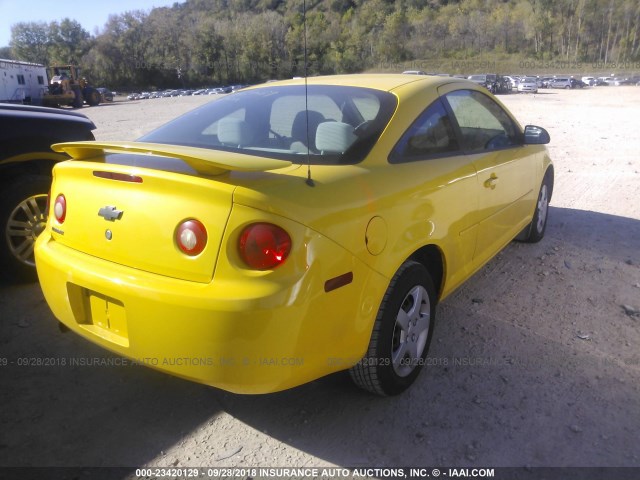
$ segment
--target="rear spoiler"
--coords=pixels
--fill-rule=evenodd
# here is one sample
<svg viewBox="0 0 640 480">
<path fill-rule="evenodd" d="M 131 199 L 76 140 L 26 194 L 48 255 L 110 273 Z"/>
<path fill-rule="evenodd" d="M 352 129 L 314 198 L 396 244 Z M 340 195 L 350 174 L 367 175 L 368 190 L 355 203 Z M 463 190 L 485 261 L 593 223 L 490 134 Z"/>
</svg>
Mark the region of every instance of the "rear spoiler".
<svg viewBox="0 0 640 480">
<path fill-rule="evenodd" d="M 289 161 L 272 159 L 237 153 L 193 147 L 152 143 L 132 142 L 101 142 L 85 141 L 53 144 L 51 148 L 57 152 L 63 152 L 71 156 L 73 160 L 87 160 L 106 153 L 125 153 L 157 155 L 175 158 L 182 160 L 199 173 L 207 175 L 218 175 L 230 171 L 265 171 L 285 168 L 293 164 Z"/>
</svg>

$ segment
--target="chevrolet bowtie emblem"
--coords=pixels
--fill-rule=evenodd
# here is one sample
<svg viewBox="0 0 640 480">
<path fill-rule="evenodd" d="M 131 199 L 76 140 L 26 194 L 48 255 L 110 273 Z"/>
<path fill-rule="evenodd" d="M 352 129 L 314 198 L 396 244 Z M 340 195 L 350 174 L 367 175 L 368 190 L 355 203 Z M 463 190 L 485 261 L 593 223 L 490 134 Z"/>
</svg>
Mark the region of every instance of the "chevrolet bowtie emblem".
<svg viewBox="0 0 640 480">
<path fill-rule="evenodd" d="M 99 209 L 98 215 L 104 218 L 105 220 L 110 221 L 120 220 L 124 212 L 121 210 L 117 210 L 115 206 L 106 206 Z"/>
</svg>

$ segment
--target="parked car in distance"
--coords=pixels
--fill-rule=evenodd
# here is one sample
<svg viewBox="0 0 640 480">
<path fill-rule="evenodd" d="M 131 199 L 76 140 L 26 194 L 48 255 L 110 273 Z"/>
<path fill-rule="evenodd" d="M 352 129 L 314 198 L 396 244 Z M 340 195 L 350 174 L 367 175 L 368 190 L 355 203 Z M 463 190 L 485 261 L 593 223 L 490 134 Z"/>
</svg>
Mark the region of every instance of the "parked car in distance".
<svg viewBox="0 0 640 480">
<path fill-rule="evenodd" d="M 518 81 L 519 81 L 516 77 L 512 76 L 505 76 L 505 77 L 509 82 L 512 90 L 517 89 Z"/>
<path fill-rule="evenodd" d="M 506 77 L 495 74 L 482 74 L 480 75 L 472 75 L 468 77 L 469 80 L 484 87 L 492 93 L 496 94 L 499 93 L 510 93 L 512 90 L 511 82 Z"/>
<path fill-rule="evenodd" d="M 634 85 L 638 82 L 637 81 L 627 77 L 615 77 L 612 82 L 614 86 L 619 86 Z"/>
<path fill-rule="evenodd" d="M 208 90 L 208 95 L 226 94 L 232 92 L 232 88 L 228 86 L 224 87 L 218 87 Z"/>
<path fill-rule="evenodd" d="M 33 250 L 36 238 L 44 228 L 47 216 L 46 203 L 51 181 L 51 170 L 55 163 L 69 158 L 65 153 L 51 151 L 50 144 L 69 141 L 94 140 L 92 131 L 97 127 L 82 114 L 59 109 L 18 105 L 0 104 L 0 266 L 0 275 L 6 280 L 22 281 L 36 279 L 36 271 L 34 265 Z"/>
<path fill-rule="evenodd" d="M 492 91 L 498 75 L 492 74 L 474 74 L 476 75 L 471 75 L 467 78 L 473 82 L 484 87 L 488 90 Z"/>
<path fill-rule="evenodd" d="M 573 78 L 570 79 L 571 87 L 572 88 L 577 88 L 581 89 L 588 86 L 586 83 L 581 80 Z"/>
<path fill-rule="evenodd" d="M 559 78 L 555 78 L 549 82 L 549 87 L 552 88 L 561 88 L 568 89 L 572 88 L 572 83 L 570 78 L 568 77 L 557 77 Z"/>
<path fill-rule="evenodd" d="M 114 98 L 113 94 L 109 89 L 102 87 L 96 89 L 100 94 L 102 98 L 101 104 L 102 103 L 109 102 L 113 102 Z"/>
<path fill-rule="evenodd" d="M 407 70 L 402 72 L 403 74 L 422 75 L 427 75 L 427 73 L 423 71 L 419 70 Z"/>
<path fill-rule="evenodd" d="M 518 93 L 537 93 L 538 90 L 536 77 L 524 77 L 519 81 L 517 88 Z"/>
<path fill-rule="evenodd" d="M 512 92 L 512 84 L 508 77 L 500 75 L 496 75 L 495 81 L 490 91 L 495 94 L 507 94 Z"/>
<path fill-rule="evenodd" d="M 75 142 L 53 146 L 77 159 L 55 165 L 49 221 L 36 246 L 36 260 L 42 291 L 55 316 L 69 329 L 107 349 L 133 359 L 149 359 L 148 365 L 168 373 L 238 393 L 269 393 L 293 387 L 337 371 L 349 370 L 356 385 L 379 395 L 399 394 L 413 384 L 426 360 L 436 318 L 436 306 L 515 238 L 530 243 L 543 239 L 553 187 L 553 167 L 545 146 L 550 136 L 541 126 L 522 126 L 487 89 L 466 80 L 429 76 L 393 74 L 316 77 L 258 85 L 208 103 L 133 142 Z"/>
<path fill-rule="evenodd" d="M 596 84 L 596 78 L 592 76 L 583 76 L 581 79 L 586 85 L 591 86 L 595 86 Z"/>
<path fill-rule="evenodd" d="M 554 78 L 552 77 L 539 77 L 541 78 L 537 78 L 537 85 L 539 89 L 542 88 L 549 88 L 550 81 L 551 82 Z"/>
</svg>

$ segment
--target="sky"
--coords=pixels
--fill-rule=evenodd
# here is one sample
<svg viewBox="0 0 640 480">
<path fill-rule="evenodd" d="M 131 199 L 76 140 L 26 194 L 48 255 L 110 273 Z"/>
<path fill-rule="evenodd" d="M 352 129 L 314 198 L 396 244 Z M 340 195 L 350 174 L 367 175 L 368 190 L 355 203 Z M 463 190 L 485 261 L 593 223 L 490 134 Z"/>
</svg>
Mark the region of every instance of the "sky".
<svg viewBox="0 0 640 480">
<path fill-rule="evenodd" d="M 109 15 L 134 10 L 142 10 L 149 11 L 154 7 L 170 6 L 184 0 L 110 0 L 106 1 L 54 0 L 0 0 L 0 47 L 8 46 L 11 35 L 11 25 L 21 22 L 43 21 L 48 23 L 55 20 L 59 21 L 67 17 L 77 21 L 92 35 L 96 34 L 96 29 L 102 29 L 107 21 Z"/>
</svg>

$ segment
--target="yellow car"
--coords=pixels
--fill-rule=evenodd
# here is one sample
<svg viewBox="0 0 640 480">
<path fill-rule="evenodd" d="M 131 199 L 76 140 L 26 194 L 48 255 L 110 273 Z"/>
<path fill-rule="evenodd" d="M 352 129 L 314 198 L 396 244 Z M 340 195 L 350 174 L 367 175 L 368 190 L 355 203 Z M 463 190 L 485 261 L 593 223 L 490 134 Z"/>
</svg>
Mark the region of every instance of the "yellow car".
<svg viewBox="0 0 640 480">
<path fill-rule="evenodd" d="M 239 393 L 268 393 L 290 388 L 347 368 L 356 384 L 378 395 L 400 394 L 415 381 L 426 359 L 434 325 L 437 304 L 516 237 L 533 243 L 543 237 L 553 185 L 553 167 L 544 145 L 550 137 L 542 127 L 521 127 L 504 106 L 481 86 L 455 78 L 399 75 L 351 75 L 274 82 L 237 92 L 194 110 L 134 142 L 79 142 L 54 145 L 74 159 L 55 166 L 48 223 L 36 246 L 36 266 L 44 294 L 55 316 L 69 329 L 130 360 L 187 379 Z"/>
</svg>

